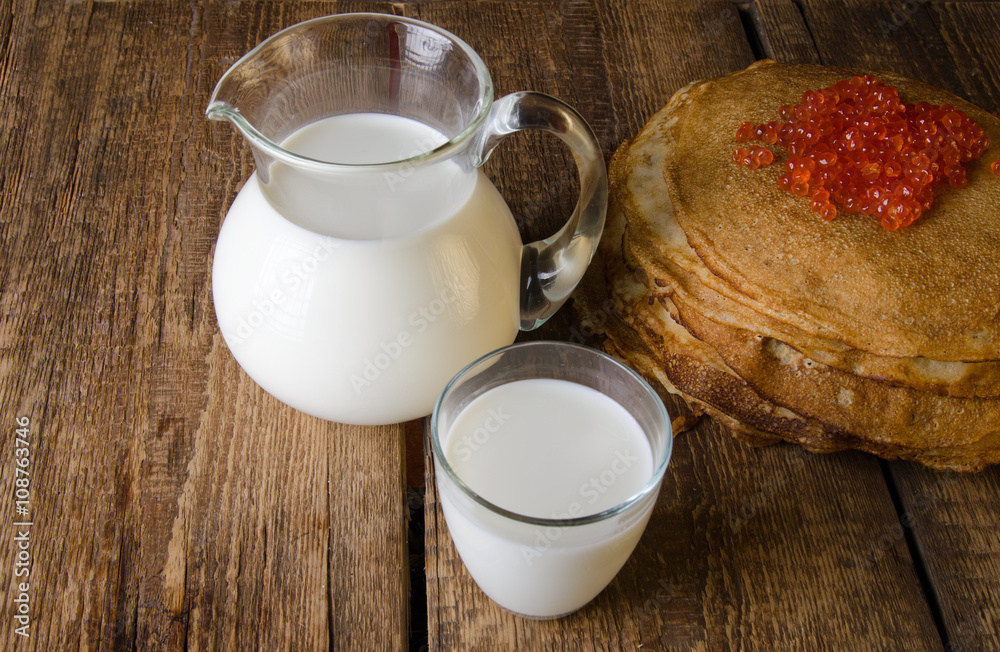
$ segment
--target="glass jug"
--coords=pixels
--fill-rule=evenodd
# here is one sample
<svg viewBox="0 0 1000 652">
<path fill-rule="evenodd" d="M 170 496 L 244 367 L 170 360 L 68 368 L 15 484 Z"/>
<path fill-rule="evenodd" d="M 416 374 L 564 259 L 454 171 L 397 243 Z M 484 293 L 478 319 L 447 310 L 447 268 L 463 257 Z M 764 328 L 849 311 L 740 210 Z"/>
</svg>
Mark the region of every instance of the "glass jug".
<svg viewBox="0 0 1000 652">
<path fill-rule="evenodd" d="M 422 21 L 381 14 L 341 14 L 300 23 L 273 35 L 234 64 L 218 82 L 206 112 L 209 119 L 230 121 L 249 142 L 257 168 L 237 195 L 220 229 L 213 265 L 213 298 L 221 333 L 240 366 L 265 390 L 296 409 L 328 420 L 365 425 L 395 423 L 427 415 L 449 379 L 469 362 L 513 341 L 519 328 L 529 330 L 543 324 L 568 298 L 590 262 L 603 228 L 607 199 L 607 178 L 600 149 L 587 123 L 562 101 L 534 92 L 513 93 L 494 102 L 491 78 L 480 57 L 458 37 Z M 568 222 L 550 238 L 523 246 L 511 211 L 479 167 L 505 135 L 527 128 L 553 132 L 572 148 L 580 176 L 581 196 Z"/>
</svg>

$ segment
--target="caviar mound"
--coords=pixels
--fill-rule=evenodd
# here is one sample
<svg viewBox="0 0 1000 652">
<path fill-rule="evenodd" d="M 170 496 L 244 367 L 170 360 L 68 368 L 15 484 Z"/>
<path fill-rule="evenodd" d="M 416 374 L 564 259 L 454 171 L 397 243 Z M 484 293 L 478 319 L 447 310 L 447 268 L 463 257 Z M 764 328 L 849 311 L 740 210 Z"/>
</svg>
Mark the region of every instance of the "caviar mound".
<svg viewBox="0 0 1000 652">
<path fill-rule="evenodd" d="M 800 104 L 778 108 L 784 123 L 774 121 L 757 126 L 744 120 L 734 134 L 738 143 L 755 139 L 784 147 L 790 155 L 778 183 L 780 188 L 799 196 L 811 196 L 813 209 L 828 221 L 836 217 L 838 205 L 849 213 L 860 213 L 877 218 L 885 229 L 892 230 L 908 226 L 933 206 L 933 189 L 945 182 L 957 190 L 969 185 L 963 164 L 979 158 L 991 143 L 982 128 L 963 111 L 950 104 L 934 105 L 924 102 L 909 105 L 899 97 L 898 90 L 867 74 L 842 80 L 829 87 L 802 92 Z M 736 149 L 733 161 L 753 169 L 771 162 L 770 151 L 756 146 L 750 150 Z"/>
<path fill-rule="evenodd" d="M 972 471 L 1000 462 L 1000 219 L 1000 188 L 990 162 L 1000 158 L 1000 120 L 943 90 L 886 73 L 877 73 L 907 103 L 950 104 L 976 121 L 992 144 L 980 158 L 967 163 L 968 187 L 960 190 L 942 183 L 932 208 L 908 228 L 890 232 L 873 219 L 817 220 L 811 202 L 777 187 L 786 166 L 763 164 L 760 153 L 781 130 L 768 122 L 789 99 L 870 72 L 765 62 L 733 74 L 684 87 L 634 138 L 618 147 L 609 170 L 611 197 L 604 239 L 578 296 L 584 317 L 604 338 L 604 348 L 632 364 L 650 380 L 726 425 L 738 438 L 756 445 L 786 440 L 821 453 L 853 448 L 885 457 L 910 459 L 935 468 Z M 741 123 L 739 144 L 734 154 L 733 126 Z"/>
</svg>

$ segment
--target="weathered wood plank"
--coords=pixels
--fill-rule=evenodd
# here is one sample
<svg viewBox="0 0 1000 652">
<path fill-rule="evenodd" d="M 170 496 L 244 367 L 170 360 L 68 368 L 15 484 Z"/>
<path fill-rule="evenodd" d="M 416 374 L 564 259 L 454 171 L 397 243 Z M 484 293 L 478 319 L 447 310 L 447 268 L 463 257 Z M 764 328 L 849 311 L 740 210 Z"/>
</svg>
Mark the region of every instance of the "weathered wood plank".
<svg viewBox="0 0 1000 652">
<path fill-rule="evenodd" d="M 835 641 L 838 648 L 935 650 L 941 646 L 904 542 L 896 544 L 886 565 L 864 565 L 862 542 L 870 531 L 896 523 L 896 514 L 877 461 L 861 455 L 811 456 L 789 447 L 749 450 L 717 425 L 707 422 L 678 439 L 657 508 L 634 556 L 607 590 L 580 612 L 555 622 L 525 621 L 500 610 L 475 587 L 454 550 L 438 506 L 429 451 L 427 462 L 426 542 L 430 645 L 432 649 L 812 649 Z M 553 19 L 552 9 L 523 3 L 477 5 L 478 17 L 460 23 L 470 41 L 490 42 L 477 28 L 505 33 L 503 50 L 483 54 L 498 78 L 517 77 L 517 85 L 562 95 L 588 116 L 598 115 L 597 133 L 608 157 L 621 139 L 633 135 L 676 89 L 690 81 L 740 69 L 754 60 L 739 17 L 731 2 L 691 3 L 573 4 L 557 9 L 587 16 L 600 27 L 584 38 L 599 38 L 600 43 L 572 42 L 563 29 L 573 21 Z M 576 48 L 593 54 L 578 63 L 565 91 L 558 78 L 533 75 L 565 65 L 565 53 Z M 422 13 L 435 9 L 442 20 L 449 16 L 450 3 L 420 6 Z M 504 53 L 525 51 L 530 58 L 513 67 Z M 565 329 L 555 335 L 578 340 L 581 333 Z M 872 605 L 893 604 L 872 618 Z M 537 38 L 538 26 L 546 24 L 547 40 Z"/>
<path fill-rule="evenodd" d="M 83 5 L 71 8 L 6 8 L 11 27 L 4 45 L 2 158 L 2 289 L 0 293 L 2 405 L 32 418 L 32 558 L 29 596 L 32 620 L 25 648 L 56 649 L 66 644 L 88 649 L 117 640 L 130 646 L 135 637 L 137 586 L 135 570 L 141 551 L 138 512 L 140 450 L 149 415 L 149 370 L 157 320 L 155 270 L 160 256 L 150 215 L 155 200 L 140 192 L 116 192 L 114 185 L 127 178 L 149 178 L 149 169 L 167 163 L 161 150 L 136 151 L 131 146 L 137 135 L 150 133 L 141 100 L 149 100 L 150 66 L 131 71 L 127 81 L 115 73 L 116 56 L 127 37 L 123 13 L 112 19 Z M 184 31 L 181 23 L 167 19 L 162 25 L 166 39 Z M 16 640 L 10 627 L 4 627 L 4 638 L 10 645 Z M 11 623 L 10 602 L 4 601 L 4 623 Z M 6 573 L 13 547 L 3 546 Z M 94 61 L 94 67 L 78 65 L 82 57 Z"/>
<path fill-rule="evenodd" d="M 754 28 L 759 37 L 764 55 L 779 61 L 801 63 L 819 63 L 819 55 L 800 8 L 793 0 L 775 0 L 766 2 L 756 2 L 748 6 L 747 10 L 754 21 Z"/>
<path fill-rule="evenodd" d="M 211 88 L 228 65 L 266 36 L 289 24 L 339 9 L 392 9 L 389 5 L 309 3 L 227 3 L 172 5 L 149 3 L 56 4 L 6 11 L 0 85 L 0 158 L 0 401 L 5 425 L 21 414 L 32 418 L 32 635 L 23 649 L 103 648 L 318 649 L 397 649 L 406 645 L 408 604 L 403 427 L 358 428 L 325 423 L 285 407 L 256 387 L 237 366 L 218 333 L 211 302 L 210 268 L 213 243 L 226 207 L 253 166 L 249 151 L 233 131 L 202 117 Z M 13 467 L 3 463 L 3 490 L 13 495 Z M 0 551 L 4 574 L 13 569 L 13 546 Z M 0 444 L 4 460 L 14 459 L 11 439 Z M 13 602 L 0 606 L 5 623 L 11 623 Z M 4 509 L 0 522 L 10 533 L 11 511 Z M 4 575 L 8 596 L 15 578 Z"/>
<path fill-rule="evenodd" d="M 911 463 L 891 463 L 889 475 L 898 492 L 901 512 L 898 522 L 871 532 L 864 542 L 866 564 L 882 564 L 908 537 L 916 547 L 943 630 L 944 642 L 950 650 L 992 649 L 1000 646 L 997 623 L 1000 618 L 1000 537 L 994 524 L 1000 508 L 999 473 L 995 467 L 975 476 L 935 473 Z M 993 35 L 1000 32 L 1000 6 L 982 3 L 839 3 L 809 2 L 802 6 L 809 32 L 816 41 L 818 59 L 827 64 L 888 69 L 944 87 L 993 112 L 1000 112 L 1000 47 Z M 759 2 L 767 32 L 794 39 L 787 24 L 775 19 L 786 2 Z M 797 52 L 782 45 L 774 50 L 775 57 L 794 62 Z M 799 40 L 807 37 L 800 27 Z"/>
</svg>

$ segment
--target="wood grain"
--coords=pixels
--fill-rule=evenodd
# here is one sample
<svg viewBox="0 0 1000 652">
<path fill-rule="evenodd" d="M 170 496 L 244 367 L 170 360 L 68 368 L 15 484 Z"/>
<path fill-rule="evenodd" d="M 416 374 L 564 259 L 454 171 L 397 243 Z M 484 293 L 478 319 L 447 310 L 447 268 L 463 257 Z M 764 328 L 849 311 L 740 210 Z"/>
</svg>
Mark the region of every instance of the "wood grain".
<svg viewBox="0 0 1000 652">
<path fill-rule="evenodd" d="M 146 2 L 3 7 L 2 114 L 0 192 L 0 401 L 6 433 L 20 414 L 32 418 L 31 639 L 13 639 L 11 600 L 2 605 L 6 649 L 86 649 L 400 649 L 407 639 L 408 602 L 403 427 L 361 428 L 335 425 L 301 415 L 266 395 L 238 368 L 218 333 L 211 302 L 210 268 L 213 243 L 227 206 L 253 167 L 247 148 L 232 130 L 203 118 L 210 88 L 230 64 L 264 37 L 285 26 L 335 9 L 328 3 L 227 3 L 180 5 Z M 1 559 L 7 595 L 11 595 L 14 546 L 6 535 Z M 4 462 L 4 495 L 13 493 L 12 467 Z M 12 440 L 5 436 L 0 448 L 5 460 L 13 459 Z M 0 522 L 9 534 L 12 512 L 5 508 Z"/>
<path fill-rule="evenodd" d="M 994 526 L 1000 506 L 997 468 L 972 476 L 933 472 L 910 463 L 892 463 L 888 477 L 898 498 L 899 521 L 887 529 L 873 531 L 867 538 L 867 563 L 880 565 L 900 542 L 908 541 L 914 549 L 933 609 L 937 612 L 943 642 L 950 651 L 1000 648 L 997 606 L 1000 602 L 1000 536 Z M 985 35 L 1000 32 L 1000 7 L 992 3 L 838 3 L 808 2 L 802 10 L 817 51 L 806 60 L 836 65 L 887 69 L 941 86 L 996 114 L 1000 109 L 1000 50 L 996 39 Z M 777 19 L 787 2 L 759 1 L 766 32 L 780 34 L 784 40 L 795 39 L 789 24 Z M 775 39 L 774 57 L 797 62 L 798 51 Z M 807 38 L 800 30 L 798 41 Z"/>
<path fill-rule="evenodd" d="M 548 92 L 574 105 L 593 126 L 607 157 L 685 82 L 745 67 L 754 57 L 737 10 L 729 0 L 671 3 L 640 1 L 339 3 L 331 2 L 0 2 L 0 424 L 0 491 L 14 495 L 14 418 L 31 418 L 31 639 L 13 634 L 17 514 L 8 506 L 0 512 L 3 649 L 403 649 L 408 629 L 405 427 L 359 428 L 322 422 L 285 407 L 257 387 L 238 367 L 218 333 L 211 301 L 210 264 L 216 234 L 229 203 L 254 166 L 248 149 L 232 129 L 202 116 L 213 84 L 240 55 L 283 26 L 335 11 L 372 10 L 417 16 L 457 32 L 481 53 L 494 74 L 498 95 L 524 88 Z M 998 560 L 996 471 L 969 478 L 936 475 L 908 464 L 890 465 L 889 487 L 876 461 L 861 455 L 809 456 L 789 447 L 749 450 L 707 421 L 679 440 L 656 511 L 634 557 L 606 591 L 577 615 L 550 623 L 525 622 L 501 611 L 480 593 L 458 560 L 437 505 L 432 466 L 427 465 L 426 546 L 429 645 L 435 649 L 858 649 L 976 649 L 1000 647 L 996 637 Z M 748 13 L 766 48 L 786 58 L 889 67 L 943 85 L 994 111 L 1000 108 L 997 6 L 984 3 L 881 3 L 760 0 Z M 568 153 L 552 137 L 525 133 L 503 143 L 486 168 L 516 213 L 526 239 L 545 237 L 558 228 L 575 201 L 576 183 Z M 530 337 L 581 338 L 567 310 Z"/>
<path fill-rule="evenodd" d="M 760 36 L 762 55 L 783 61 L 801 63 L 820 63 L 813 36 L 810 32 L 799 4 L 791 0 L 770 0 L 766 2 L 755 2 L 748 6 L 747 10 L 753 21 L 755 30 Z"/>
<path fill-rule="evenodd" d="M 438 505 L 429 453 L 425 518 L 430 649 L 757 649 L 780 650 L 813 649 L 829 643 L 844 649 L 940 649 L 940 642 L 904 541 L 895 543 L 885 564 L 865 564 L 863 543 L 870 533 L 897 523 L 896 512 L 876 460 L 858 455 L 816 457 L 786 446 L 755 451 L 735 442 L 724 429 L 707 421 L 678 440 L 660 498 L 648 528 L 631 560 L 607 589 L 582 611 L 555 622 L 526 621 L 504 612 L 478 590 L 456 554 Z M 634 3 L 629 6 L 573 3 L 567 7 L 578 15 L 592 14 L 599 28 L 590 33 L 601 42 L 574 45 L 594 55 L 579 62 L 571 79 L 532 78 L 531 71 L 556 69 L 563 64 L 569 37 L 557 29 L 544 44 L 532 37 L 537 24 L 573 24 L 552 19 L 551 8 L 525 3 L 479 6 L 481 25 L 502 25 L 512 37 L 504 50 L 527 51 L 533 59 L 510 71 L 501 53 L 485 59 L 498 77 L 521 74 L 520 84 L 560 95 L 601 120 L 595 128 L 608 156 L 621 139 L 632 135 L 683 83 L 743 68 L 754 59 L 739 16 L 730 2 L 708 3 Z M 447 4 L 433 4 L 420 7 L 448 15 Z M 870 605 L 894 604 L 872 619 Z M 555 334 L 573 340 L 572 330 Z"/>
</svg>

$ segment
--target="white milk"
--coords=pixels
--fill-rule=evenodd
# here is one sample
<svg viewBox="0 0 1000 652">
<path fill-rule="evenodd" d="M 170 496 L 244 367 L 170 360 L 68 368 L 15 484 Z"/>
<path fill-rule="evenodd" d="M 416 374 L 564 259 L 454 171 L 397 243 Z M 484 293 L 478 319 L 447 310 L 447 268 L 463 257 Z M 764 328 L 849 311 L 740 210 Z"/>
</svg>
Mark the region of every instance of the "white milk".
<svg viewBox="0 0 1000 652">
<path fill-rule="evenodd" d="M 452 159 L 431 165 L 376 174 L 345 174 L 342 185 L 321 188 L 298 179 L 281 179 L 281 165 L 268 170 L 284 191 L 318 209 L 314 215 L 291 215 L 297 224 L 279 214 L 263 196 L 254 173 L 238 194 L 219 233 L 213 269 L 213 293 L 220 330 L 238 362 L 259 385 L 285 403 L 310 414 L 335 421 L 364 424 L 400 422 L 429 414 L 440 391 L 455 373 L 478 356 L 513 341 L 518 329 L 520 238 L 514 220 L 499 193 L 481 172 L 463 170 Z M 443 140 L 444 136 L 419 122 L 387 115 L 358 114 L 322 120 L 290 136 L 283 145 L 305 155 L 339 163 L 368 163 L 406 158 Z"/>
<path fill-rule="evenodd" d="M 403 160 L 429 151 L 448 141 L 446 136 L 430 126 L 415 120 L 396 115 L 375 113 L 357 113 L 334 116 L 306 125 L 289 136 L 281 143 L 282 147 L 299 155 L 327 162 L 347 164 L 375 164 Z"/>
<path fill-rule="evenodd" d="M 519 514 L 544 518 L 572 518 L 594 514 L 618 505 L 640 491 L 653 474 L 653 457 L 648 440 L 638 423 L 620 404 L 602 393 L 579 384 L 553 379 L 530 379 L 499 386 L 476 398 L 457 416 L 443 443 L 446 457 L 459 478 L 482 497 L 500 507 Z M 443 479 L 438 468 L 441 501 L 450 533 L 465 564 L 484 592 L 502 606 L 514 612 L 537 617 L 554 617 L 573 611 L 595 597 L 619 571 L 639 540 L 656 497 L 655 491 L 641 501 L 636 509 L 594 524 L 558 528 L 520 523 L 500 516 L 468 498 Z"/>
</svg>

